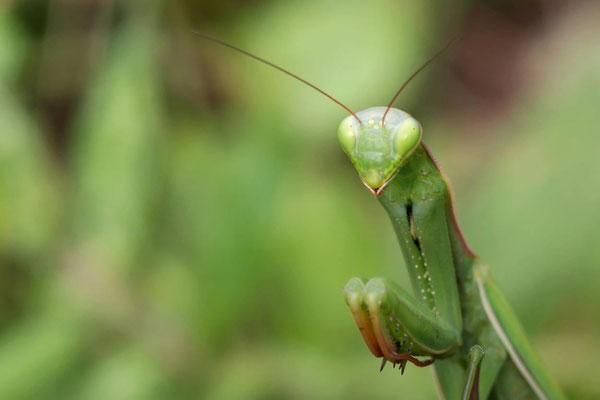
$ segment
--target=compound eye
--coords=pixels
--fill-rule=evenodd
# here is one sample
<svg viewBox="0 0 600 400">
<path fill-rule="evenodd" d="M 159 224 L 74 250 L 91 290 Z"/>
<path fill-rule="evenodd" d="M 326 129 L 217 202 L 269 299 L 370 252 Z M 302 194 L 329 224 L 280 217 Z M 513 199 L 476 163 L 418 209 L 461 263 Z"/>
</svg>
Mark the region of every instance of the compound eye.
<svg viewBox="0 0 600 400">
<path fill-rule="evenodd" d="M 351 156 L 354 152 L 356 143 L 356 136 L 358 129 L 357 124 L 353 117 L 349 116 L 343 120 L 340 124 L 338 128 L 338 140 L 344 152 Z"/>
<path fill-rule="evenodd" d="M 419 144 L 421 137 L 421 127 L 418 121 L 411 117 L 408 117 L 400 124 L 394 133 L 393 138 L 393 146 L 397 158 L 403 158 L 409 154 Z"/>
</svg>

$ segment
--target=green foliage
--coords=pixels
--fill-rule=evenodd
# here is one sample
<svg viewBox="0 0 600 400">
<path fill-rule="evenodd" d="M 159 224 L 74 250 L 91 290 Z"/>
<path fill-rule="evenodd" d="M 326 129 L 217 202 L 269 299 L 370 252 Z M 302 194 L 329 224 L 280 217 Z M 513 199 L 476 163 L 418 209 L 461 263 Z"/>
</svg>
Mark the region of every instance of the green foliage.
<svg viewBox="0 0 600 400">
<path fill-rule="evenodd" d="M 344 113 L 317 94 L 272 71 L 191 35 L 192 28 L 218 34 L 317 83 L 356 110 L 387 102 L 399 83 L 444 40 L 436 30 L 442 17 L 422 2 L 401 3 L 383 0 L 376 7 L 361 1 L 258 2 L 260 6 L 242 7 L 219 22 L 203 14 L 209 7 L 173 2 L 84 2 L 67 6 L 37 2 L 0 5 L 0 399 L 193 398 L 224 399 L 389 398 L 435 398 L 430 370 L 409 368 L 403 377 L 390 368 L 379 374 L 377 362 L 366 350 L 343 300 L 342 286 L 350 276 L 388 276 L 406 282 L 394 236 L 383 211 L 359 180 L 335 142 L 335 130 Z M 532 341 L 554 376 L 577 399 L 599 396 L 592 364 L 600 355 L 597 287 L 600 226 L 596 209 L 600 199 L 600 168 L 596 154 L 600 140 L 594 129 L 600 90 L 598 53 L 577 38 L 598 36 L 598 27 L 583 12 L 557 26 L 552 33 L 566 43 L 527 62 L 546 72 L 530 82 L 500 117 L 484 124 L 484 140 L 418 93 L 437 95 L 447 90 L 439 67 L 413 84 L 398 106 L 419 109 L 425 139 L 456 185 L 459 212 L 467 237 L 485 261 L 532 336 Z M 81 15 L 93 15 L 91 27 L 80 28 Z M 435 91 L 426 84 L 428 80 L 441 83 Z M 47 8 L 49 16 L 35 17 Z"/>
</svg>

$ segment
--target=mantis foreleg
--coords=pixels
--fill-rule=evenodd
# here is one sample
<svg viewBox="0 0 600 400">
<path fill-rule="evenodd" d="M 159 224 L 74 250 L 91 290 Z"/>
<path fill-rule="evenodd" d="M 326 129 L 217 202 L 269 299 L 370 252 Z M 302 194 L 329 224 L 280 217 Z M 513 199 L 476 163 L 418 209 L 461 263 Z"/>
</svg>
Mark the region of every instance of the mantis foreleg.
<svg viewBox="0 0 600 400">
<path fill-rule="evenodd" d="M 383 356 L 391 362 L 398 363 L 406 359 L 415 363 L 409 356 L 415 355 L 419 356 L 428 355 L 443 354 L 456 348 L 460 342 L 460 337 L 457 331 L 434 312 L 412 297 L 403 289 L 393 282 L 383 278 L 375 278 L 365 283 L 361 278 L 352 278 L 345 287 L 346 300 L 351 309 L 356 321 L 368 347 L 375 356 L 379 357 Z"/>
</svg>

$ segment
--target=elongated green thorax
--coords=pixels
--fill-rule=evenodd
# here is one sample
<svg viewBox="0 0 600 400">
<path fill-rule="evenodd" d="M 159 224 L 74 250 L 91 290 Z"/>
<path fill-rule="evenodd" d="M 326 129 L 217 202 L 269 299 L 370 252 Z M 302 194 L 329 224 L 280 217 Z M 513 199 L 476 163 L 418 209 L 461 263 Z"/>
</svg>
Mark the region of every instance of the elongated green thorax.
<svg viewBox="0 0 600 400">
<path fill-rule="evenodd" d="M 386 107 L 375 107 L 356 113 L 364 124 L 360 124 L 352 118 L 346 118 L 340 125 L 338 137 L 344 150 L 349 156 L 364 183 L 378 198 L 390 216 L 403 253 L 412 285 L 418 300 L 439 318 L 439 324 L 450 327 L 455 346 L 459 346 L 462 321 L 457 282 L 454 266 L 451 235 L 448 229 L 450 199 L 446 183 L 421 143 L 422 132 L 420 124 L 408 114 L 398 109 L 390 109 L 384 124 L 380 123 Z"/>
<path fill-rule="evenodd" d="M 440 316 L 444 320 L 460 332 L 462 324 L 457 282 L 457 268 L 461 268 L 454 262 L 452 237 L 449 228 L 449 192 L 445 182 L 421 143 L 401 168 L 396 173 L 383 192 L 378 195 L 379 201 L 389 214 L 404 257 L 410 279 L 417 298 Z"/>
</svg>

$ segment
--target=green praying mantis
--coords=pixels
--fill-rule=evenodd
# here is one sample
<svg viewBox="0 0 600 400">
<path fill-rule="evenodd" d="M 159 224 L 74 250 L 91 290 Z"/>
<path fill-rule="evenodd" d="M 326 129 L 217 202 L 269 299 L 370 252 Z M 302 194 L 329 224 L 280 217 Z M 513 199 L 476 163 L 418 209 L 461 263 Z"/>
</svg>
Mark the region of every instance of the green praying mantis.
<svg viewBox="0 0 600 400">
<path fill-rule="evenodd" d="M 361 180 L 388 213 L 402 251 L 414 294 L 410 295 L 405 289 L 385 278 L 352 278 L 344 287 L 345 298 L 367 347 L 375 357 L 382 359 L 381 370 L 389 360 L 403 372 L 408 362 L 419 367 L 432 366 L 440 398 L 447 399 L 563 399 L 563 394 L 547 373 L 528 341 L 525 332 L 501 292 L 492 280 L 488 269 L 469 247 L 461 232 L 454 212 L 451 188 L 447 179 L 422 139 L 422 126 L 411 115 L 392 106 L 406 85 L 424 68 L 443 52 L 444 48 L 425 63 L 401 86 L 387 106 L 370 108 L 356 113 L 329 94 L 306 80 L 264 59 L 221 40 L 194 31 L 197 35 L 232 49 L 291 76 L 335 102 L 350 114 L 339 125 L 337 135 L 340 144 L 358 173 Z"/>
</svg>

